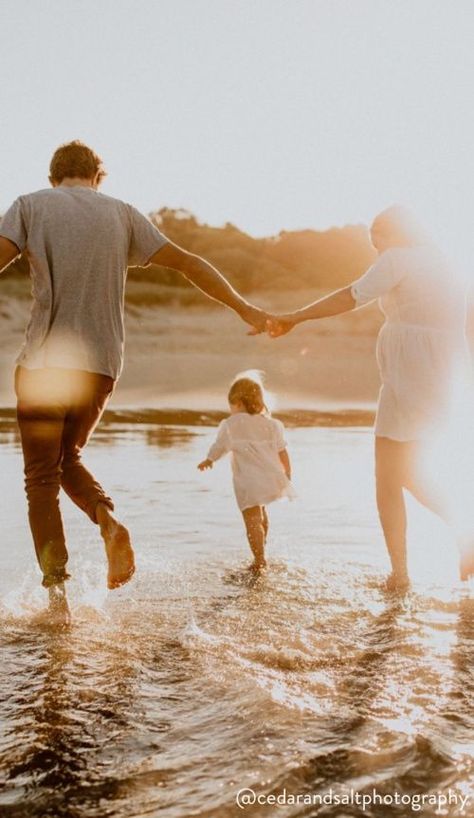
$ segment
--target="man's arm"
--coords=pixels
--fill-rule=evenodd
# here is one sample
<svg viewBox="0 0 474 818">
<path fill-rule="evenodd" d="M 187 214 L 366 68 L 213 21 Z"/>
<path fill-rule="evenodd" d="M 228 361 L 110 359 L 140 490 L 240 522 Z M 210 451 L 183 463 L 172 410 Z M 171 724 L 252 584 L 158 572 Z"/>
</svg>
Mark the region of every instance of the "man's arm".
<svg viewBox="0 0 474 818">
<path fill-rule="evenodd" d="M 172 242 L 168 242 L 149 259 L 150 263 L 173 269 L 179 272 L 195 286 L 208 296 L 234 310 L 247 323 L 259 331 L 263 331 L 269 316 L 260 309 L 247 302 L 211 264 L 204 259 L 181 248 Z"/>
<path fill-rule="evenodd" d="M 20 251 L 16 244 L 15 244 L 8 239 L 0 235 L 0 274 L 20 253 Z"/>
</svg>

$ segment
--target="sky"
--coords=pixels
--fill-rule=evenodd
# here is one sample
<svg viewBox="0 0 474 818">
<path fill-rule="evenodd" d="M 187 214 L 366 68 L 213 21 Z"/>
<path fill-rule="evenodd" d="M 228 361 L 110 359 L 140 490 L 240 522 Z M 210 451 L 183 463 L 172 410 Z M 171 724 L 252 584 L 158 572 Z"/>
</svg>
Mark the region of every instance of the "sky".
<svg viewBox="0 0 474 818">
<path fill-rule="evenodd" d="M 473 222 L 474 206 L 473 161 L 474 139 L 474 2 L 468 0 L 43 0 L 0 0 L 1 140 L 0 213 L 20 194 L 46 186 L 49 161 L 55 146 L 78 137 L 100 152 L 109 174 L 102 191 L 130 202 L 146 213 L 166 207 L 188 209 L 202 221 L 219 226 L 229 221 L 255 236 L 274 235 L 280 231 L 368 223 L 379 210 L 394 202 L 409 204 L 444 243 L 469 259 L 474 253 Z"/>
</svg>

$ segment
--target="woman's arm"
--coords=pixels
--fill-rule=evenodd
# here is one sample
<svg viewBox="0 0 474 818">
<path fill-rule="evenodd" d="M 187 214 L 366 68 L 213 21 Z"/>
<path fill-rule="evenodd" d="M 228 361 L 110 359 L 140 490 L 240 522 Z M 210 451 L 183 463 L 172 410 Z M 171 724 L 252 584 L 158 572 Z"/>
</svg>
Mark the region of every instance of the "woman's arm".
<svg viewBox="0 0 474 818">
<path fill-rule="evenodd" d="M 271 337 L 278 337 L 287 333 L 297 324 L 310 320 L 323 318 L 341 314 L 355 308 L 356 302 L 352 294 L 352 285 L 333 292 L 295 312 L 276 316 L 275 318 L 267 321 L 267 329 Z"/>
<path fill-rule="evenodd" d="M 290 459 L 286 448 L 281 450 L 278 454 L 286 475 L 289 480 L 291 480 L 291 466 Z"/>
</svg>

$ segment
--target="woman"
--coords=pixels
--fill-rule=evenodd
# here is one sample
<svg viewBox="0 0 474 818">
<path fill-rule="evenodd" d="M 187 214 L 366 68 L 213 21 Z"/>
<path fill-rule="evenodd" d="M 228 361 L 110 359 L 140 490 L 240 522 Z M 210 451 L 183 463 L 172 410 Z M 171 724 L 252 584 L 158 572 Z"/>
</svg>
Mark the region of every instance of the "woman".
<svg viewBox="0 0 474 818">
<path fill-rule="evenodd" d="M 438 434 L 449 418 L 456 380 L 468 361 L 465 333 L 466 309 L 465 286 L 453 274 L 441 252 L 431 244 L 404 208 L 391 206 L 376 217 L 370 229 L 371 242 L 379 254 L 378 259 L 359 280 L 293 313 L 279 316 L 269 323 L 269 332 L 274 338 L 284 334 L 303 321 L 337 315 L 377 300 L 386 318 L 377 340 L 377 358 L 382 384 L 380 391 L 375 426 L 376 487 L 378 510 L 392 567 L 387 583 L 389 590 L 408 586 L 406 546 L 406 516 L 403 489 L 407 489 L 424 505 L 449 522 L 449 515 L 442 492 L 429 485 L 422 473 L 422 445 L 430 436 Z M 474 555 L 473 551 L 461 554 L 460 575 L 464 580 L 474 573 Z"/>
</svg>

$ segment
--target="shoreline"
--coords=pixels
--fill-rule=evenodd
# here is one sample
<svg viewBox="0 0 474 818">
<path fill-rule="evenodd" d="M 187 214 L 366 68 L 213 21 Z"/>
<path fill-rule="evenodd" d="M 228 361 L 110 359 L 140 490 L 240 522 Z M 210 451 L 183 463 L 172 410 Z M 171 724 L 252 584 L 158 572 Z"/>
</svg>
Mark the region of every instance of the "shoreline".
<svg viewBox="0 0 474 818">
<path fill-rule="evenodd" d="M 205 427 L 217 425 L 228 416 L 228 412 L 213 409 L 207 410 L 176 408 L 143 408 L 117 407 L 105 410 L 100 422 L 100 426 L 123 425 L 157 425 Z M 333 410 L 307 409 L 294 409 L 278 410 L 272 413 L 273 417 L 280 420 L 289 428 L 319 427 L 369 427 L 373 425 L 375 414 L 374 409 L 364 408 L 351 408 L 347 407 Z M 0 427 L 6 428 L 16 425 L 16 410 L 12 407 L 0 407 Z"/>
</svg>

